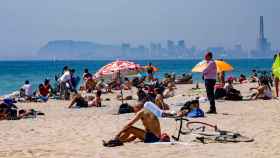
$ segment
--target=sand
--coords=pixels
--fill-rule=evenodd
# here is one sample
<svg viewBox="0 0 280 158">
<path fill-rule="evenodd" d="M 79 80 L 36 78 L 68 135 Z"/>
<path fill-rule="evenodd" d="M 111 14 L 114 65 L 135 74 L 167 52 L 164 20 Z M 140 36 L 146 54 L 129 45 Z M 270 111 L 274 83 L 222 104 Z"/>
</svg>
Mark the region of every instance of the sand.
<svg viewBox="0 0 280 158">
<path fill-rule="evenodd" d="M 193 142 L 194 136 L 190 135 L 182 136 L 182 140 L 185 144 L 168 145 L 164 144 L 145 144 L 138 141 L 126 144 L 120 147 L 110 148 L 103 147 L 101 141 L 110 139 L 134 114 L 113 115 L 117 110 L 121 102 L 114 99 L 115 94 L 102 95 L 102 99 L 111 98 L 111 101 L 103 101 L 105 107 L 97 108 L 73 109 L 68 109 L 69 101 L 63 101 L 51 100 L 46 103 L 18 103 L 17 105 L 22 108 L 34 108 L 42 111 L 47 115 L 33 119 L 27 119 L 12 121 L 0 121 L 0 127 L 1 131 L 0 136 L 0 157 L 19 158 L 43 157 L 66 158 L 73 157 L 78 158 L 87 157 L 116 158 L 145 157 L 143 158 L 156 157 L 194 157 L 198 158 L 211 157 L 225 158 L 250 157 L 259 158 L 280 157 L 280 113 L 280 101 L 276 99 L 266 101 L 262 100 L 252 101 L 221 101 L 217 102 L 218 115 L 208 115 L 204 118 L 197 119 L 211 123 L 216 124 L 223 129 L 235 131 L 247 136 L 254 138 L 255 142 L 245 143 L 228 143 L 224 144 L 218 143 L 204 144 Z M 179 85 L 175 97 L 166 100 L 167 103 L 172 104 L 183 101 L 190 98 L 189 94 L 194 94 L 190 90 L 195 85 Z M 176 124 L 174 119 L 160 119 L 162 130 L 170 135 L 175 133 Z M 245 85 L 236 85 L 237 89 L 241 90 L 244 95 L 250 94 L 248 88 L 253 84 L 247 84 Z M 206 111 L 208 108 L 208 103 L 200 105 Z M 174 111 L 179 107 L 170 106 Z M 206 95 L 202 91 L 201 96 Z M 134 101 L 129 101 L 132 105 Z M 140 123 L 136 125 L 142 127 Z"/>
</svg>

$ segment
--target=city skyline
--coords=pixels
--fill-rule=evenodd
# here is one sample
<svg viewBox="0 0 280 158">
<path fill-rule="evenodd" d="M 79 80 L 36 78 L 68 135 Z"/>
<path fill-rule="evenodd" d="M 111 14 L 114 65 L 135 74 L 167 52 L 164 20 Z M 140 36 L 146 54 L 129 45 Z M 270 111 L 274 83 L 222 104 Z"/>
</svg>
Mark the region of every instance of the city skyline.
<svg viewBox="0 0 280 158">
<path fill-rule="evenodd" d="M 128 42 L 132 44 L 150 45 L 150 42 L 162 43 L 166 40 L 185 40 L 186 46 L 195 46 L 199 48 L 222 46 L 226 48 L 231 48 L 240 43 L 245 50 L 250 50 L 255 48 L 255 38 L 259 28 L 257 27 L 259 16 L 262 15 L 265 17 L 266 30 L 266 36 L 272 44 L 272 48 L 276 48 L 280 46 L 280 40 L 277 34 L 280 23 L 277 13 L 280 5 L 280 1 L 275 0 L 265 1 L 254 0 L 248 1 L 237 0 L 233 1 L 215 0 L 211 1 L 197 0 L 184 1 L 186 0 L 166 1 L 156 0 L 150 1 L 146 0 L 138 1 L 121 0 L 117 1 L 107 0 L 103 1 L 91 0 L 85 0 L 81 2 L 73 0 L 63 0 L 59 1 L 51 0 L 40 2 L 36 0 L 16 1 L 2 1 L 0 7 L 0 16 L 2 20 L 2 24 L 0 30 L 0 57 L 5 59 L 5 56 L 16 57 L 25 57 L 34 55 L 41 46 L 45 45 L 48 41 L 59 40 L 94 41 L 111 45 L 117 45 Z"/>
<path fill-rule="evenodd" d="M 133 44 L 126 42 L 120 44 L 114 45 L 98 43 L 87 41 L 65 40 L 58 40 L 50 41 L 39 49 L 32 57 L 34 59 L 44 59 L 51 60 L 55 58 L 63 60 L 64 59 L 69 59 L 73 60 L 78 59 L 109 59 L 109 60 L 117 58 L 122 59 L 188 59 L 203 58 L 205 51 L 213 51 L 215 58 L 219 58 L 223 59 L 228 58 L 271 58 L 275 54 L 278 49 L 276 48 L 271 48 L 271 43 L 266 37 L 264 31 L 264 17 L 260 15 L 259 24 L 259 30 L 257 36 L 251 39 L 256 38 L 256 44 L 254 49 L 248 50 L 244 49 L 244 47 L 241 43 L 233 44 L 231 48 L 227 48 L 223 46 L 216 45 L 211 47 L 201 48 L 190 44 L 184 40 L 180 39 L 174 40 L 165 40 L 165 42 L 152 42 L 148 44 Z"/>
</svg>

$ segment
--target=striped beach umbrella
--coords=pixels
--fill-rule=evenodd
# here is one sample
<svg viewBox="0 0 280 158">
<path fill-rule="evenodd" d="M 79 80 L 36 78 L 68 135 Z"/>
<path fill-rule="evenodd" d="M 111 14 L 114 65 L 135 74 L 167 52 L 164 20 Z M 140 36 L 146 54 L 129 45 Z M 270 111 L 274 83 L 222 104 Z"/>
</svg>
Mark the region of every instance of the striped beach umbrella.
<svg viewBox="0 0 280 158">
<path fill-rule="evenodd" d="M 126 76 L 135 75 L 140 72 L 144 70 L 143 69 L 140 65 L 130 61 L 122 60 L 117 60 L 115 61 L 110 63 L 104 66 L 95 74 L 95 78 L 110 78 L 114 77 L 114 75 L 118 74 L 122 76 Z"/>
</svg>

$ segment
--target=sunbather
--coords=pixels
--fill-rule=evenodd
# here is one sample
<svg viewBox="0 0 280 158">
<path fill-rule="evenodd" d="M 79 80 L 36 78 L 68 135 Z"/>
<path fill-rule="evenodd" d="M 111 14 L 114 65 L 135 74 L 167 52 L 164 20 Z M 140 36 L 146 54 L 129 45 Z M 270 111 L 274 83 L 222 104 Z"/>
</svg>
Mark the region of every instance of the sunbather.
<svg viewBox="0 0 280 158">
<path fill-rule="evenodd" d="M 144 104 L 143 102 L 138 102 L 134 111 L 135 111 L 136 114 L 133 119 L 131 119 L 115 137 L 111 140 L 106 142 L 105 140 L 102 145 L 110 147 L 121 145 L 126 142 L 130 142 L 133 141 L 138 138 L 146 143 L 149 143 L 158 142 L 160 139 L 161 134 L 160 123 L 157 117 L 151 112 L 150 111 L 143 108 Z M 145 128 L 146 129 L 141 129 L 133 126 L 137 121 L 141 120 Z"/>
<path fill-rule="evenodd" d="M 87 100 L 78 93 L 76 93 L 76 94 L 71 102 L 69 106 L 69 108 L 72 108 L 75 104 L 77 108 L 78 107 L 82 108 L 87 107 L 92 107 L 96 106 L 97 107 L 101 107 L 101 91 L 97 91 L 96 96 L 96 97 L 94 100 L 92 97 L 92 100 Z"/>
</svg>

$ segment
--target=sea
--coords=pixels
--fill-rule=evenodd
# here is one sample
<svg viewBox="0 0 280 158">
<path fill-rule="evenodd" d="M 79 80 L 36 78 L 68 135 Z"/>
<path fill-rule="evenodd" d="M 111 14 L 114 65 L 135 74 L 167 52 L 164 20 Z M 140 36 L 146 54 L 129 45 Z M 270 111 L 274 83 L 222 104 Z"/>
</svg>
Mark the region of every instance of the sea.
<svg viewBox="0 0 280 158">
<path fill-rule="evenodd" d="M 49 79 L 54 83 L 54 75 L 61 73 L 62 69 L 66 65 L 76 70 L 76 75 L 81 76 L 83 72 L 84 68 L 88 68 L 93 74 L 106 64 L 112 62 L 107 60 L 76 60 L 66 61 L 61 61 L 0 61 L 0 96 L 19 90 L 22 85 L 23 85 L 25 80 L 29 80 L 32 85 L 34 91 L 38 85 L 44 81 L 44 79 Z M 144 66 L 151 62 L 155 66 L 160 69 L 155 75 L 159 78 L 163 77 L 165 73 L 175 73 L 179 75 L 183 73 L 191 73 L 191 69 L 201 60 L 135 60 L 134 62 Z M 250 75 L 253 69 L 262 70 L 271 70 L 272 63 L 272 59 L 230 59 L 225 61 L 229 63 L 234 67 L 234 71 L 226 73 L 227 76 L 238 76 L 242 73 L 246 75 Z M 201 74 L 197 73 L 192 73 L 194 82 L 202 82 Z"/>
</svg>

